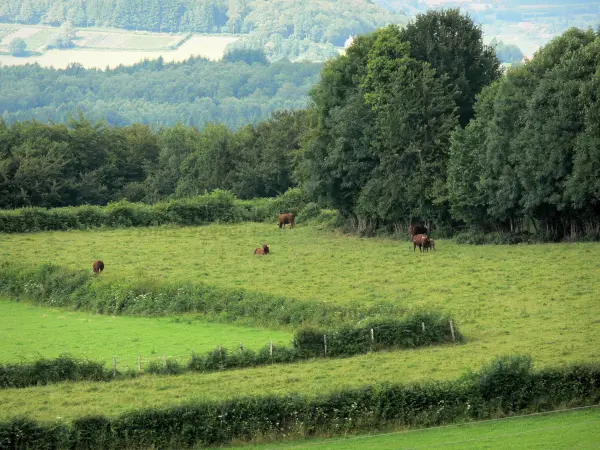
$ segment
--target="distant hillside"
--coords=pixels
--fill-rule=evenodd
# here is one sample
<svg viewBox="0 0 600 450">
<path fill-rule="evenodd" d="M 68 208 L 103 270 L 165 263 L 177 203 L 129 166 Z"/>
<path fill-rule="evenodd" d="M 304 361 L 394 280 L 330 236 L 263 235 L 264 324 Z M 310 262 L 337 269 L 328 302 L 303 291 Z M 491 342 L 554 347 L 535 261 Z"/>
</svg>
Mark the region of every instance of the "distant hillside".
<svg viewBox="0 0 600 450">
<path fill-rule="evenodd" d="M 126 29 L 171 32 L 183 32 L 253 34 L 264 36 L 276 34 L 286 38 L 307 39 L 316 43 L 342 46 L 347 36 L 365 33 L 390 23 L 405 23 L 407 18 L 400 9 L 392 14 L 368 0 L 301 0 L 297 1 L 281 0 L 171 0 L 56 0 L 0 0 L 0 21 L 39 24 L 59 25 L 68 20 L 76 26 L 106 26 Z"/>
<path fill-rule="evenodd" d="M 174 125 L 179 122 L 201 128 L 209 122 L 222 123 L 234 129 L 266 119 L 276 110 L 304 108 L 308 102 L 308 91 L 318 80 L 322 64 L 312 63 L 292 63 L 285 61 L 268 64 L 237 62 L 216 62 L 198 58 L 192 58 L 184 62 L 165 64 L 162 60 L 148 61 L 129 67 L 122 67 L 107 71 L 87 70 L 77 63 L 64 70 L 46 69 L 36 65 L 0 67 L 0 118 L 9 123 L 32 119 L 44 122 L 52 121 L 62 123 L 66 122 L 70 114 L 76 114 L 78 109 L 82 110 L 87 118 L 94 121 L 104 119 L 110 124 L 122 126 L 138 123 L 147 124 L 156 127 Z"/>
</svg>

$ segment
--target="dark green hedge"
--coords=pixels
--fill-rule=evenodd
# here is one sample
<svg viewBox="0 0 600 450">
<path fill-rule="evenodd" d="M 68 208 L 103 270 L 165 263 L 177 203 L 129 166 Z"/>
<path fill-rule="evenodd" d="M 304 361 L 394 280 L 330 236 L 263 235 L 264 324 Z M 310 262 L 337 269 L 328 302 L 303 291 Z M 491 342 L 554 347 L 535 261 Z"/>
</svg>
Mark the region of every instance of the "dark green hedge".
<svg viewBox="0 0 600 450">
<path fill-rule="evenodd" d="M 556 233 L 551 233 L 540 232 L 536 233 L 520 232 L 496 232 L 486 233 L 475 231 L 465 231 L 455 234 L 456 242 L 460 244 L 483 245 L 487 244 L 492 245 L 534 244 L 541 243 L 570 242 L 595 242 L 600 241 L 600 233 L 593 231 L 575 236 L 570 236 L 569 238 L 565 238 Z"/>
<path fill-rule="evenodd" d="M 154 361 L 142 369 L 142 373 L 165 374 L 177 374 L 187 371 L 209 372 L 278 363 L 290 363 L 315 357 L 345 357 L 367 352 L 387 349 L 408 348 L 453 342 L 448 317 L 432 313 L 413 314 L 403 320 L 374 323 L 363 327 L 348 327 L 338 330 L 326 330 L 302 329 L 296 332 L 291 347 L 266 345 L 257 351 L 241 347 L 232 351 L 220 347 L 203 355 L 194 353 L 187 364 L 183 365 L 175 360 Z M 78 381 L 83 380 L 106 381 L 118 378 L 136 376 L 136 372 L 115 373 L 101 363 L 75 359 L 67 355 L 63 355 L 55 360 L 41 359 L 32 363 L 10 364 L 0 365 L 0 388 L 19 388 L 34 385 L 40 385 L 64 381 Z M 462 341 L 462 336 L 455 329 L 455 340 Z M 327 352 L 325 354 L 324 336 L 328 337 Z M 370 335 L 373 328 L 373 339 Z"/>
<path fill-rule="evenodd" d="M 218 402 L 191 403 L 173 407 L 141 410 L 110 418 L 99 416 L 79 418 L 71 423 L 44 423 L 24 418 L 17 418 L 0 424 L 0 448 L 23 449 L 45 449 L 50 448 L 73 449 L 181 448 L 226 444 L 234 440 L 248 441 L 261 438 L 278 439 L 308 437 L 322 434 L 335 435 L 397 427 L 407 428 L 426 427 L 458 422 L 487 419 L 522 413 L 545 411 L 566 406 L 592 405 L 600 402 L 600 365 L 575 365 L 563 368 L 532 371 L 530 357 L 503 357 L 474 374 L 455 381 L 407 385 L 383 384 L 325 394 L 312 398 L 294 394 L 279 396 L 247 397 Z"/>
<path fill-rule="evenodd" d="M 35 207 L 12 210 L 0 210 L 0 233 L 17 233 L 41 231 L 80 229 L 87 229 L 99 227 L 139 227 L 169 224 L 186 225 L 196 225 L 216 222 L 229 223 L 234 222 L 275 220 L 280 212 L 285 212 L 295 209 L 300 212 L 307 201 L 305 193 L 300 188 L 293 188 L 276 198 L 269 198 L 244 201 L 238 199 L 229 191 L 216 190 L 211 193 L 192 198 L 174 200 L 151 205 L 122 201 L 104 206 L 84 206 L 47 209 Z"/>
<path fill-rule="evenodd" d="M 32 363 L 10 364 L 4 364 L 0 365 L 0 388 L 20 388 L 35 385 L 42 385 L 64 381 L 79 381 L 83 380 L 100 381 L 108 379 L 108 373 L 102 363 L 75 359 L 66 355 L 62 355 L 55 359 L 39 359 Z"/>
<path fill-rule="evenodd" d="M 308 324 L 337 328 L 344 324 L 357 323 L 375 317 L 403 317 L 408 311 L 404 308 L 394 303 L 366 304 L 357 301 L 339 305 L 312 300 L 301 300 L 290 297 L 281 297 L 267 293 L 215 287 L 200 283 L 161 284 L 128 280 L 105 280 L 92 274 L 91 270 L 75 270 L 49 264 L 43 264 L 36 267 L 5 262 L 0 262 L 0 293 L 15 298 L 25 298 L 42 305 L 70 308 L 104 314 L 123 314 L 153 316 L 188 313 L 199 313 L 214 320 L 234 322 L 271 327 Z"/>
</svg>

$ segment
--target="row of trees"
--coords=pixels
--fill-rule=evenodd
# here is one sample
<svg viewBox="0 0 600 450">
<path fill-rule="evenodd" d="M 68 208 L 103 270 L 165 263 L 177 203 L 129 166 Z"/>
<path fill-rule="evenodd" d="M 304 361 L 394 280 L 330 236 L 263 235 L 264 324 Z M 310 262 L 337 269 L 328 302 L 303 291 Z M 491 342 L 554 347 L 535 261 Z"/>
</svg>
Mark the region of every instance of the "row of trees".
<svg viewBox="0 0 600 450">
<path fill-rule="evenodd" d="M 257 126 L 248 125 L 235 132 L 224 125 L 209 124 L 201 133 L 197 128 L 181 125 L 154 131 L 149 126 L 137 124 L 126 127 L 109 127 L 101 123 L 92 123 L 81 115 L 70 120 L 68 124 L 44 124 L 32 121 L 20 122 L 8 125 L 0 120 L 0 208 L 13 208 L 25 206 L 53 207 L 86 204 L 104 204 L 124 198 L 133 201 L 155 202 L 164 199 L 196 195 L 218 188 L 230 189 L 240 198 L 276 196 L 296 184 L 293 173 L 298 162 L 296 153 L 300 145 L 300 136 L 306 128 L 306 110 L 278 112 Z"/>
<path fill-rule="evenodd" d="M 304 62 L 294 63 L 283 60 L 269 65 L 261 52 L 241 50 L 227 55 L 224 61 L 216 62 L 200 58 L 192 58 L 181 63 L 164 63 L 161 59 L 143 62 L 134 66 L 102 71 L 73 65 L 64 70 L 42 68 L 36 64 L 0 68 L 0 112 L 5 123 L 34 119 L 44 122 L 51 121 L 65 123 L 70 115 L 80 110 L 93 122 L 104 118 L 109 125 L 124 126 L 139 123 L 154 126 L 172 126 L 179 122 L 201 128 L 209 122 L 223 123 L 234 129 L 266 119 L 274 110 L 306 108 L 309 89 L 318 79 L 322 64 Z"/>
<path fill-rule="evenodd" d="M 539 231 L 556 235 L 600 232 L 600 79 L 597 74 L 600 63 L 600 32 L 571 29 L 542 48 L 528 64 L 510 71 L 502 79 L 483 90 L 476 105 L 476 115 L 466 128 L 455 130 L 451 139 L 448 173 L 448 195 L 452 216 L 483 229 L 494 227 L 512 230 L 526 228 L 531 224 Z"/>
<path fill-rule="evenodd" d="M 257 33 L 264 36 L 278 34 L 286 38 L 291 36 L 316 42 L 342 45 L 348 35 L 369 32 L 388 23 L 404 23 L 408 20 L 404 14 L 388 12 L 367 0 L 312 0 L 308 2 L 290 2 L 286 0 L 271 0 L 267 2 L 260 0 L 57 0 L 50 2 L 43 0 L 0 0 L 0 20 L 59 25 L 68 20 L 76 26 L 108 26 L 128 29 L 167 32 L 189 31 L 207 33 Z"/>
</svg>

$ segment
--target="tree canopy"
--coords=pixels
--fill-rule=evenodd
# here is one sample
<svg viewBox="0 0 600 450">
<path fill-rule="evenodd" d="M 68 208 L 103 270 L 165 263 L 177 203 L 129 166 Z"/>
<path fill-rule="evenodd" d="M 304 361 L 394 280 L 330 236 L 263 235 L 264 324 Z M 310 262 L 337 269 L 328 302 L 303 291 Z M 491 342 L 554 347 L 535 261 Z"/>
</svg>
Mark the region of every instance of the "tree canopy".
<svg viewBox="0 0 600 450">
<path fill-rule="evenodd" d="M 511 70 L 501 79 L 482 91 L 475 108 L 476 118 L 464 129 L 459 129 L 453 134 L 448 174 L 448 184 L 452 215 L 479 229 L 527 229 L 531 222 L 540 231 L 561 236 L 579 233 L 600 232 L 600 133 L 598 127 L 600 116 L 600 82 L 598 76 L 600 61 L 600 33 L 571 29 L 541 49 L 530 62 Z"/>
<path fill-rule="evenodd" d="M 322 73 L 320 82 L 311 93 L 314 103 L 305 151 L 304 174 L 308 191 L 337 209 L 356 223 L 361 231 L 371 232 L 378 226 L 397 226 L 412 220 L 449 221 L 449 206 L 445 197 L 445 179 L 450 134 L 462 120 L 469 122 L 476 92 L 500 76 L 499 63 L 491 48 L 483 45 L 480 30 L 467 18 L 459 15 L 457 10 L 439 12 L 434 11 L 418 16 L 416 22 L 403 29 L 392 25 L 365 36 L 358 37 L 345 55 L 327 63 Z"/>
</svg>

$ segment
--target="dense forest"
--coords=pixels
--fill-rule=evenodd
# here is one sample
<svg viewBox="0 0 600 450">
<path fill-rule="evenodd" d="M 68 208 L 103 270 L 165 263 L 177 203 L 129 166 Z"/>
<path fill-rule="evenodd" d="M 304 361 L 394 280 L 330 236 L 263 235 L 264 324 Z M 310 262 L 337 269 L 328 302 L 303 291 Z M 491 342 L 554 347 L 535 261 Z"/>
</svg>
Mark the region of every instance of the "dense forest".
<svg viewBox="0 0 600 450">
<path fill-rule="evenodd" d="M 346 54 L 326 62 L 317 84 L 310 91 L 312 103 L 305 109 L 276 113 L 267 121 L 233 130 L 223 125 L 208 124 L 203 130 L 182 125 L 156 130 L 138 124 L 125 127 L 110 127 L 88 121 L 82 115 L 66 125 L 19 122 L 0 125 L 0 198 L 4 209 L 26 205 L 55 206 L 88 203 L 102 204 L 123 198 L 147 202 L 194 195 L 217 188 L 232 190 L 239 197 L 273 196 L 298 185 L 320 206 L 335 208 L 357 231 L 369 235 L 380 229 L 403 229 L 408 222 L 425 221 L 439 231 L 465 227 L 481 231 L 517 231 L 533 229 L 551 239 L 584 235 L 600 237 L 600 87 L 596 69 L 600 64 L 600 32 L 572 29 L 554 39 L 527 62 L 503 74 L 494 48 L 483 44 L 480 28 L 457 10 L 441 10 L 417 16 L 415 22 L 403 28 L 392 25 L 357 38 Z"/>
<path fill-rule="evenodd" d="M 252 34 L 263 36 L 279 35 L 284 38 L 308 39 L 313 42 L 342 46 L 348 35 L 364 34 L 389 23 L 406 23 L 407 17 L 401 13 L 391 13 L 367 0 L 316 0 L 292 2 L 285 0 L 65 0 L 0 0 L 0 21 L 33 24 L 59 25 L 68 20 L 76 26 L 106 26 L 126 29 L 168 32 L 183 32 Z"/>
<path fill-rule="evenodd" d="M 110 125 L 148 124 L 153 127 L 174 125 L 179 122 L 201 128 L 209 122 L 222 123 L 234 129 L 266 119 L 276 110 L 305 108 L 308 104 L 309 88 L 317 82 L 322 64 L 304 62 L 294 63 L 285 60 L 269 64 L 261 52 L 233 51 L 219 62 L 194 57 L 182 63 L 163 63 L 161 59 L 143 62 L 132 66 L 104 70 L 87 69 L 75 64 L 62 71 L 31 65 L 0 68 L 0 112 L 5 123 L 34 119 L 44 122 L 51 121 L 65 123 L 70 115 L 82 110 L 90 121 L 104 119 Z"/>
</svg>

